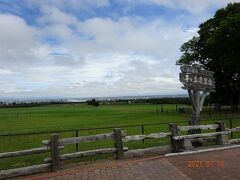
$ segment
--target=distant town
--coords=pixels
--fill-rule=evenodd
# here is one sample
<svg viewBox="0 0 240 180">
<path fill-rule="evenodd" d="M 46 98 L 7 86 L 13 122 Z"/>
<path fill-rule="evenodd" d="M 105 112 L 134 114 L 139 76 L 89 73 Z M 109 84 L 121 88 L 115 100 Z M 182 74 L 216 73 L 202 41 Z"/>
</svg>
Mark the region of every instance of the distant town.
<svg viewBox="0 0 240 180">
<path fill-rule="evenodd" d="M 129 104 L 131 103 L 138 102 L 142 100 L 158 99 L 167 98 L 167 99 L 172 98 L 185 98 L 188 96 L 183 94 L 182 94 L 180 95 L 156 95 L 136 96 L 129 96 L 109 97 L 95 97 L 75 98 L 62 98 L 58 97 L 52 98 L 42 98 L 44 97 L 38 98 L 24 98 L 20 99 L 14 98 L 1 98 L 0 101 L 0 107 L 9 107 L 28 106 L 35 106 L 49 104 L 59 104 L 78 103 L 84 103 L 92 100 L 93 99 L 100 102 L 104 103 L 112 103 L 117 102 L 119 103 L 124 102 Z"/>
</svg>

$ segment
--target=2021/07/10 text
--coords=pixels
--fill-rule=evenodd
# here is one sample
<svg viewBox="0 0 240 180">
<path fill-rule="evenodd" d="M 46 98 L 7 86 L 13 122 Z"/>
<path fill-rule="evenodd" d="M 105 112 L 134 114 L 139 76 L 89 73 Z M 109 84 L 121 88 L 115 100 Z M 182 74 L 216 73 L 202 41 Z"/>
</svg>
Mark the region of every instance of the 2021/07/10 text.
<svg viewBox="0 0 240 180">
<path fill-rule="evenodd" d="M 190 160 L 188 161 L 187 162 L 187 166 L 190 168 L 200 168 L 204 167 L 209 168 L 215 167 L 224 168 L 225 163 L 224 162 L 223 160 L 204 160 L 206 161 L 198 160 Z"/>
</svg>

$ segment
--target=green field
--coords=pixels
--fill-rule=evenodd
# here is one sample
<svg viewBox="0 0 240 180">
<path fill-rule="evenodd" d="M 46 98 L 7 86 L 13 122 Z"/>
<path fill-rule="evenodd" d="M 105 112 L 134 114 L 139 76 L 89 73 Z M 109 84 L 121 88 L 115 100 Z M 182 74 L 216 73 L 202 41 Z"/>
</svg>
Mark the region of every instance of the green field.
<svg viewBox="0 0 240 180">
<path fill-rule="evenodd" d="M 98 107 L 91 106 L 84 104 L 66 104 L 64 105 L 51 105 L 35 107 L 21 108 L 0 108 L 0 152 L 14 151 L 19 150 L 37 147 L 41 147 L 41 141 L 49 138 L 53 131 L 67 130 L 71 130 L 71 131 L 59 133 L 61 138 L 68 137 L 76 137 L 76 129 L 89 128 L 126 126 L 133 125 L 139 125 L 134 127 L 122 127 L 128 134 L 142 134 L 142 124 L 160 123 L 164 123 L 166 124 L 148 125 L 144 126 L 144 133 L 147 134 L 157 132 L 168 132 L 168 122 L 185 120 L 189 120 L 192 115 L 187 113 L 183 114 L 178 114 L 178 108 L 185 107 L 187 106 L 183 105 L 158 105 L 147 104 L 119 105 L 101 105 Z M 19 167 L 25 166 L 33 164 L 42 163 L 43 158 L 50 155 L 47 153 L 45 154 L 0 160 L 0 169 Z M 160 140 L 149 140 L 137 142 L 126 143 L 123 145 L 132 149 L 168 144 L 169 142 L 169 138 L 165 138 Z M 90 143 L 85 143 L 79 144 L 78 150 L 97 149 L 107 147 L 113 147 L 113 142 L 109 140 Z M 112 132 L 113 128 L 105 128 L 107 129 L 91 130 L 78 130 L 78 136 L 85 135 Z M 76 152 L 76 145 L 67 145 L 62 153 L 71 152 Z M 29 133 L 29 135 L 7 136 L 5 135 L 10 133 Z M 52 132 L 41 134 L 31 134 L 32 133 L 41 132 L 45 132 L 50 131 Z M 208 113 L 203 113 L 202 117 L 208 118 Z M 214 123 L 214 121 L 204 121 L 205 124 Z M 235 127 L 238 125 L 238 121 L 233 121 Z M 222 117 L 222 114 L 215 114 L 214 116 Z M 226 125 L 229 126 L 229 121 L 226 119 Z M 188 124 L 187 123 L 178 123 L 181 124 Z"/>
<path fill-rule="evenodd" d="M 44 131 L 49 130 L 54 130 L 82 128 L 101 127 L 108 126 L 131 125 L 147 123 L 167 122 L 170 121 L 189 118 L 189 116 L 183 116 L 181 117 L 177 114 L 173 115 L 169 114 L 160 115 L 161 105 L 153 105 L 149 104 L 141 105 L 102 105 L 98 107 L 91 106 L 84 104 L 79 104 L 75 105 L 52 105 L 36 107 L 26 108 L 4 108 L 0 109 L 0 134 L 7 133 Z M 175 105 L 164 105 L 164 111 L 175 110 Z M 159 114 L 156 112 L 159 111 Z"/>
</svg>

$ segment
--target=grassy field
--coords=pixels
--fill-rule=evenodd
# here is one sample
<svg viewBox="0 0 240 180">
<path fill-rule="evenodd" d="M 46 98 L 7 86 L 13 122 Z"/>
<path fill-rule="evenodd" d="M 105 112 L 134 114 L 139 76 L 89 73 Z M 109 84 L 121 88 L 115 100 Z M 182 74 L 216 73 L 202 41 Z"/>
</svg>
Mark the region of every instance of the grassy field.
<svg viewBox="0 0 240 180">
<path fill-rule="evenodd" d="M 149 104 L 139 105 L 102 105 L 98 107 L 91 106 L 84 104 L 70 105 L 53 105 L 36 107 L 26 108 L 4 108 L 0 109 L 0 134 L 7 133 L 44 131 L 49 130 L 54 130 L 82 128 L 101 127 L 107 126 L 130 125 L 140 124 L 147 123 L 166 122 L 179 119 L 185 119 L 190 117 L 185 116 L 179 117 L 179 114 L 172 115 L 168 114 L 160 115 L 156 112 L 161 110 L 161 105 L 153 105 Z M 169 110 L 175 111 L 175 105 L 164 105 L 164 112 Z"/>
<path fill-rule="evenodd" d="M 180 114 L 176 112 L 176 105 L 159 105 L 145 104 L 123 105 L 101 105 L 98 107 L 91 106 L 84 104 L 52 105 L 36 107 L 20 108 L 1 108 L 0 110 L 0 152 L 14 151 L 19 150 L 37 147 L 41 147 L 41 141 L 50 138 L 51 133 L 10 136 L 1 136 L 2 135 L 10 133 L 32 133 L 48 131 L 73 130 L 71 131 L 59 133 L 61 138 L 68 137 L 74 137 L 76 133 L 75 129 L 87 128 L 106 127 L 112 126 L 113 127 L 119 126 L 140 125 L 133 127 L 124 127 L 123 129 L 129 134 L 142 134 L 142 124 L 159 123 L 165 123 L 167 124 L 150 125 L 144 126 L 144 133 L 147 134 L 157 132 L 168 132 L 168 122 L 174 121 L 189 120 L 192 116 L 189 114 Z M 33 164 L 42 163 L 43 158 L 50 155 L 47 153 L 45 154 L 0 160 L 0 169 L 12 168 L 25 166 Z M 135 142 L 125 143 L 124 145 L 131 149 L 148 147 L 152 146 L 168 144 L 169 142 L 169 138 L 165 138 L 160 140 L 150 140 Z M 79 150 L 95 149 L 107 147 L 113 147 L 113 142 L 109 140 L 90 143 L 85 143 L 79 144 Z M 112 128 L 105 128 L 107 129 L 94 130 L 78 131 L 79 136 L 84 135 L 112 132 Z M 63 153 L 76 152 L 76 145 L 69 145 L 61 152 Z M 177 108 L 187 107 L 183 105 L 178 105 Z M 224 122 L 229 126 L 229 121 Z M 206 117 L 207 113 L 202 115 Z M 208 124 L 211 122 L 203 122 Z M 188 123 L 180 123 L 185 125 Z M 234 120 L 235 125 L 237 126 Z"/>
</svg>

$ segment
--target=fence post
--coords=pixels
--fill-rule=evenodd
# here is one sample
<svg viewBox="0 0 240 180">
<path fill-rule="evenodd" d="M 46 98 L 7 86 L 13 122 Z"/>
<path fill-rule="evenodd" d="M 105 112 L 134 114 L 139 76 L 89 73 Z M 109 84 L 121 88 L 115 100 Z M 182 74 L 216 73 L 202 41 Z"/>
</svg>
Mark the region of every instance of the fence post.
<svg viewBox="0 0 240 180">
<path fill-rule="evenodd" d="M 211 109 L 209 107 L 209 117 L 211 117 Z"/>
<path fill-rule="evenodd" d="M 142 134 L 144 134 L 144 125 L 141 125 Z M 143 145 L 144 143 L 144 138 L 142 141 Z"/>
<path fill-rule="evenodd" d="M 228 144 L 228 135 L 217 135 L 216 140 L 216 144 L 220 145 L 224 145 Z M 219 125 L 219 127 L 215 130 L 218 132 L 225 131 L 225 129 L 226 131 L 225 126 L 223 121 L 219 121 L 215 123 Z"/>
<path fill-rule="evenodd" d="M 58 143 L 59 135 L 54 133 L 54 134 L 51 135 L 51 157 L 52 171 L 56 171 L 59 167 L 60 166 L 59 155 Z"/>
<path fill-rule="evenodd" d="M 178 104 L 176 104 L 176 112 L 178 112 Z"/>
<path fill-rule="evenodd" d="M 122 133 L 120 128 L 116 128 L 112 131 L 114 131 L 114 135 L 115 147 L 117 150 L 115 154 L 114 155 L 114 159 L 120 160 L 123 159 L 123 148 L 122 137 Z"/>
<path fill-rule="evenodd" d="M 161 107 L 161 111 L 163 114 L 163 104 Z"/>
<path fill-rule="evenodd" d="M 225 118 L 227 118 L 226 109 L 224 109 Z"/>
<path fill-rule="evenodd" d="M 172 150 L 174 152 L 179 152 L 180 150 L 180 142 L 178 140 L 174 140 L 173 138 L 174 136 L 178 136 L 179 134 L 177 126 L 175 123 L 169 123 L 169 130 L 171 133 L 170 138 Z"/>
<path fill-rule="evenodd" d="M 80 144 L 76 143 L 76 150 L 78 153 L 79 149 L 79 145 Z M 75 137 L 78 137 L 78 130 L 76 129 L 75 133 Z"/>
<path fill-rule="evenodd" d="M 232 124 L 232 118 L 228 119 L 230 120 L 230 129 L 234 128 L 233 127 Z M 233 138 L 233 132 L 231 130 L 231 138 Z"/>
</svg>

